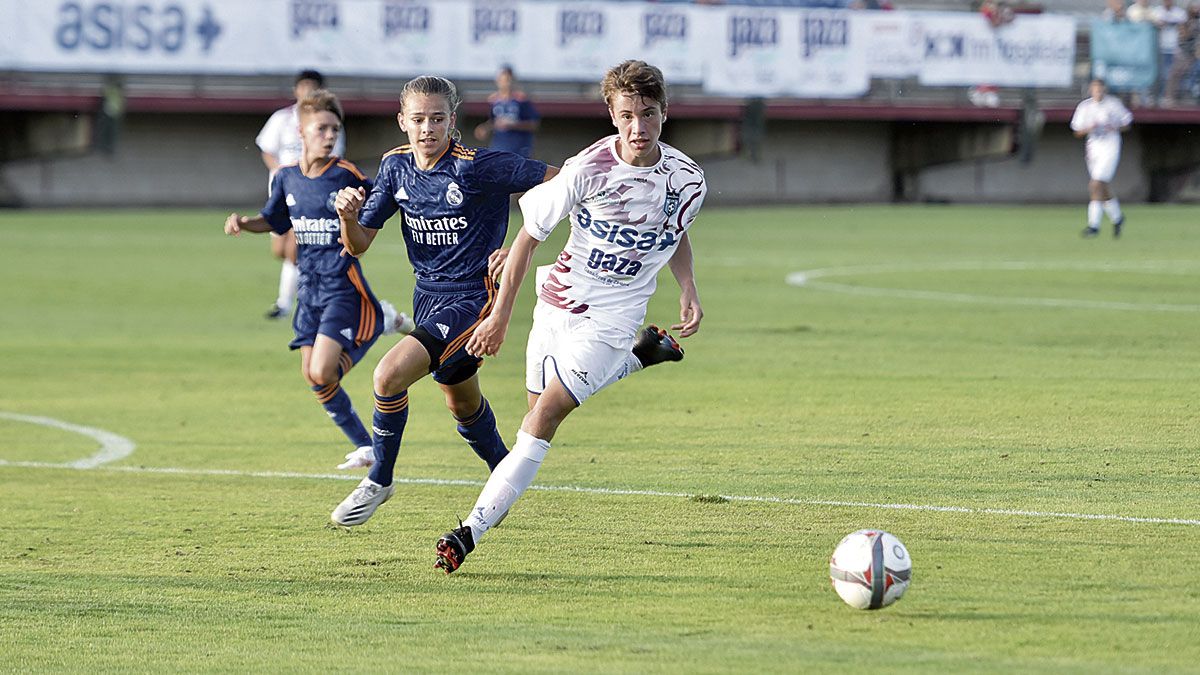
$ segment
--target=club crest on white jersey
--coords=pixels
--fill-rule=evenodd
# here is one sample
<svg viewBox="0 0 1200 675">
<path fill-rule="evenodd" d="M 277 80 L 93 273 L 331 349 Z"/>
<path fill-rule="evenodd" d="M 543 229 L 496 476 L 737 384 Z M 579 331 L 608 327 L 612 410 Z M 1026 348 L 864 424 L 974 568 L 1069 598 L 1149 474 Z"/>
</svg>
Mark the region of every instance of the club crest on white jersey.
<svg viewBox="0 0 1200 675">
<path fill-rule="evenodd" d="M 680 203 L 680 195 L 678 191 L 668 191 L 664 202 L 663 209 L 667 216 L 671 216 L 675 214 L 679 207 Z"/>
</svg>

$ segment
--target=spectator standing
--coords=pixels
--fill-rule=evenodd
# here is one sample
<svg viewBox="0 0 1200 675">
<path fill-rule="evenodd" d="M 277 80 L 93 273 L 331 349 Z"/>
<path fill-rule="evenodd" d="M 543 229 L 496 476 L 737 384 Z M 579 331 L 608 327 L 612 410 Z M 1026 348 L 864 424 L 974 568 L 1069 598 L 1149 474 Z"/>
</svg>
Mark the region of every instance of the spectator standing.
<svg viewBox="0 0 1200 675">
<path fill-rule="evenodd" d="M 1135 0 L 1134 4 L 1129 7 L 1126 12 L 1127 20 L 1132 23 L 1154 24 L 1154 11 L 1149 4 L 1149 0 Z M 1144 106 L 1150 104 L 1153 86 L 1132 90 L 1132 106 Z"/>
<path fill-rule="evenodd" d="M 1196 63 L 1196 51 L 1200 43 L 1200 4 L 1192 3 L 1187 7 L 1187 18 L 1178 28 L 1178 49 L 1167 82 L 1163 103 L 1167 106 L 1175 105 L 1178 101 L 1180 94 L 1179 90 L 1183 82 L 1190 81 L 1192 72 Z"/>
<path fill-rule="evenodd" d="M 1157 100 L 1165 95 L 1166 85 L 1168 75 L 1172 69 L 1179 47 L 1179 28 L 1187 20 L 1187 13 L 1185 9 L 1175 4 L 1174 0 L 1162 0 L 1162 4 L 1154 9 L 1154 21 L 1159 30 L 1160 66 L 1159 70 L 1158 83 L 1155 94 Z"/>
<path fill-rule="evenodd" d="M 1107 7 L 1101 14 L 1101 19 L 1105 21 L 1114 22 L 1119 22 L 1128 20 L 1125 4 L 1124 0 L 1108 0 Z"/>
</svg>

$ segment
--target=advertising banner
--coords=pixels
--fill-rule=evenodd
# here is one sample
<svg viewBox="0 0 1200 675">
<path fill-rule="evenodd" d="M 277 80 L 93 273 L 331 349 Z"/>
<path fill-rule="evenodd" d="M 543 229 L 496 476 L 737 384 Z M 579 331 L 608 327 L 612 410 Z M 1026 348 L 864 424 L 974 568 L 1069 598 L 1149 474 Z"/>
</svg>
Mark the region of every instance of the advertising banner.
<svg viewBox="0 0 1200 675">
<path fill-rule="evenodd" d="M 866 45 L 868 73 L 873 77 L 899 79 L 917 76 L 924 53 L 922 37 L 912 13 L 896 11 L 867 11 L 855 13 L 852 20 L 856 34 L 855 44 Z"/>
<path fill-rule="evenodd" d="M 866 47 L 854 43 L 854 32 L 851 28 L 852 12 L 837 10 L 767 10 L 744 8 L 730 8 L 721 14 L 721 22 L 708 51 L 704 90 L 718 94 L 748 96 L 790 96 L 820 98 L 844 98 L 861 96 L 868 90 L 870 79 L 867 69 Z"/>
<path fill-rule="evenodd" d="M 1105 79 L 1110 89 L 1114 91 L 1143 90 L 1151 88 L 1157 80 L 1159 55 L 1158 32 L 1153 25 L 1145 23 L 1115 23 L 1098 20 L 1092 23 L 1091 48 L 1092 72 L 1094 76 Z"/>
<path fill-rule="evenodd" d="M 456 78 L 490 79 L 500 65 L 511 65 L 522 79 L 595 82 L 611 64 L 635 57 L 660 66 L 672 84 L 701 84 L 707 92 L 734 96 L 857 97 L 867 93 L 871 77 L 900 78 L 916 76 L 927 85 L 1068 86 L 1074 65 L 1075 23 L 1069 16 L 1024 16 L 996 29 L 975 13 L 859 11 L 642 2 L 499 0 L 61 0 L 0 0 L 6 21 L 1 25 L 0 68 L 11 70 L 110 73 L 289 74 L 308 66 L 336 74 L 405 78 L 429 72 Z M 1129 77 L 1146 78 L 1123 35 L 1114 33 L 1102 66 L 1132 68 Z"/>
<path fill-rule="evenodd" d="M 1075 57 L 1075 21 L 1070 17 L 1047 15 L 1019 15 L 1012 23 L 994 27 L 978 13 L 914 13 L 915 31 L 920 35 L 921 65 L 918 75 L 921 84 L 933 86 L 991 84 L 1001 86 L 1036 87 L 1066 87 L 1071 84 Z"/>
</svg>

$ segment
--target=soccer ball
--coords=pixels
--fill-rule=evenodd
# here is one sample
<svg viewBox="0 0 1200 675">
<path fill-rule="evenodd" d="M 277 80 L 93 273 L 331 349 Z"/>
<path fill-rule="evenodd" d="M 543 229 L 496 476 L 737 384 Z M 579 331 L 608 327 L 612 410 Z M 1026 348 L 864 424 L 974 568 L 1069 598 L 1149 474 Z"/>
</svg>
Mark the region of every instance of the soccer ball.
<svg viewBox="0 0 1200 675">
<path fill-rule="evenodd" d="M 901 597 L 909 585 L 911 577 L 911 559 L 903 543 L 892 534 L 879 530 L 864 529 L 847 535 L 837 546 L 830 561 L 830 578 L 835 591 L 850 606 L 859 609 L 878 609 L 889 606 Z"/>
</svg>

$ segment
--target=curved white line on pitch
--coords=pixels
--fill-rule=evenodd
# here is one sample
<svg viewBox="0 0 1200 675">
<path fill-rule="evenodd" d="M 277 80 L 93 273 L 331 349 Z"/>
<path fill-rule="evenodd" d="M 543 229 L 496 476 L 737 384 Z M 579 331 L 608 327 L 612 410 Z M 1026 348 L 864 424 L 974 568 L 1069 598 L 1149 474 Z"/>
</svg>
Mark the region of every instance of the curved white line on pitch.
<svg viewBox="0 0 1200 675">
<path fill-rule="evenodd" d="M 944 263 L 918 264 L 886 264 L 820 268 L 787 274 L 786 284 L 853 295 L 984 304 L 1133 311 L 1200 312 L 1200 304 L 1137 303 L 1097 300 L 990 296 L 974 294 L 860 286 L 820 280 L 827 277 L 850 276 L 904 272 L 951 271 L 1027 271 L 1031 270 L 1120 272 L 1187 275 L 1197 274 L 1200 270 L 1196 264 L 1185 261 L 1148 261 L 1132 263 L 1029 262 L 1013 261 L 960 261 Z"/>
<path fill-rule="evenodd" d="M 132 454 L 137 446 L 131 439 L 100 429 L 67 423 L 51 418 L 18 414 L 0 411 L 0 418 L 44 426 L 71 432 L 89 437 L 99 442 L 102 446 L 97 453 L 87 458 L 60 464 L 45 464 L 49 467 L 89 469 L 122 459 Z M 0 464 L 9 465 L 21 465 L 1 459 Z"/>
<path fill-rule="evenodd" d="M 938 512 L 1079 520 L 1098 520 L 1131 523 L 1200 526 L 1200 519 L 1168 518 L 991 508 L 982 508 L 894 503 L 880 503 L 762 496 L 718 495 L 728 501 L 809 506 L 821 506 Z M 198 476 L 218 476 L 357 481 L 361 480 L 360 475 L 332 474 L 310 474 L 295 472 L 252 471 L 158 467 L 121 466 L 117 467 L 102 467 L 102 471 Z M 529 490 L 549 492 L 565 492 L 615 496 L 636 496 L 690 499 L 698 495 L 693 493 L 561 485 L 531 485 Z M 482 487 L 485 482 L 465 479 L 402 478 L 396 477 L 394 483 L 409 485 L 455 486 Z M 31 468 L 81 468 L 68 465 L 36 462 L 7 462 L 0 459 L 0 466 Z"/>
</svg>

